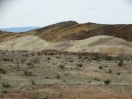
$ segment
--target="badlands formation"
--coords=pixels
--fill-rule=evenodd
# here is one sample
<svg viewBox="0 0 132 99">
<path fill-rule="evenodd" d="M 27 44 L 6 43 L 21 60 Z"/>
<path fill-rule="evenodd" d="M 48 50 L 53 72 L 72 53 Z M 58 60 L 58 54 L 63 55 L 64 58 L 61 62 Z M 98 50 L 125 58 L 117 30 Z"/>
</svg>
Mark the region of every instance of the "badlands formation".
<svg viewBox="0 0 132 99">
<path fill-rule="evenodd" d="M 81 40 L 72 40 L 60 42 L 49 42 L 40 38 L 36 36 L 25 36 L 17 38 L 7 41 L 1 42 L 0 45 L 0 50 L 16 50 L 21 50 L 38 51 L 50 49 L 54 49 L 60 51 L 77 52 L 81 52 L 98 53 L 102 53 L 118 55 L 119 54 L 128 54 L 128 55 L 132 54 L 132 42 L 129 42 L 120 38 L 118 38 L 111 36 L 101 35 L 103 36 L 96 36 Z"/>
<path fill-rule="evenodd" d="M 123 25 L 125 24 L 117 25 L 111 25 L 99 24 L 91 23 L 79 24 L 76 22 L 72 21 L 68 21 L 66 22 L 62 22 L 51 25 L 41 28 L 33 30 L 31 30 L 27 32 L 16 33 L 12 33 L 4 31 L 0 31 L 0 50 L 23 50 L 38 51 L 50 49 L 55 49 L 60 51 L 77 52 L 83 52 L 98 53 L 102 53 L 118 55 L 119 54 L 132 55 L 132 41 L 131 43 L 132 37 L 132 25 Z"/>
</svg>

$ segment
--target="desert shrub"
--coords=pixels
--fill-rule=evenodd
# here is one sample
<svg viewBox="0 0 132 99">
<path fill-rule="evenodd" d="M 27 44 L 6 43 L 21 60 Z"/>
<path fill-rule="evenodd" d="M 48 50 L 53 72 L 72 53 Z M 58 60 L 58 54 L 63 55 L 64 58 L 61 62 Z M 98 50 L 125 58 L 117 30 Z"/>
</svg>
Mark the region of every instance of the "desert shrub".
<svg viewBox="0 0 132 99">
<path fill-rule="evenodd" d="M 123 61 L 124 60 L 120 59 L 118 65 L 119 66 L 121 67 L 123 65 Z"/>
<path fill-rule="evenodd" d="M 0 68 L 0 74 L 6 74 L 7 72 L 2 68 Z"/>
<path fill-rule="evenodd" d="M 32 61 L 35 63 L 39 63 L 40 62 L 40 58 L 39 57 L 35 57 Z"/>
<path fill-rule="evenodd" d="M 3 82 L 2 85 L 4 87 L 11 87 L 11 85 L 7 82 Z"/>
<path fill-rule="evenodd" d="M 88 57 L 86 56 L 84 56 L 83 59 L 88 59 Z"/>
<path fill-rule="evenodd" d="M 25 62 L 26 61 L 26 57 L 24 55 L 21 59 L 21 62 Z"/>
<path fill-rule="evenodd" d="M 34 85 L 36 85 L 36 82 L 33 80 L 31 80 L 31 84 Z"/>
<path fill-rule="evenodd" d="M 60 75 L 58 75 L 55 77 L 59 79 L 60 77 Z"/>
<path fill-rule="evenodd" d="M 111 69 L 109 69 L 108 73 L 112 73 L 113 70 Z"/>
<path fill-rule="evenodd" d="M 49 55 L 54 55 L 54 53 L 50 52 Z"/>
<path fill-rule="evenodd" d="M 76 64 L 78 67 L 82 67 L 84 65 L 82 63 L 78 63 Z"/>
<path fill-rule="evenodd" d="M 88 81 L 88 83 L 91 83 L 93 81 Z"/>
<path fill-rule="evenodd" d="M 104 59 L 108 61 L 111 61 L 112 60 L 112 56 L 106 56 Z"/>
<path fill-rule="evenodd" d="M 8 58 L 4 58 L 1 60 L 6 61 L 10 61 L 10 59 Z"/>
<path fill-rule="evenodd" d="M 36 54 L 33 52 L 32 51 L 31 56 L 34 56 Z"/>
<path fill-rule="evenodd" d="M 99 82 L 101 80 L 99 78 L 95 78 L 93 79 Z"/>
<path fill-rule="evenodd" d="M 117 72 L 117 75 L 120 75 L 121 73 L 122 72 Z"/>
<path fill-rule="evenodd" d="M 50 57 L 47 57 L 47 60 L 50 60 Z"/>
<path fill-rule="evenodd" d="M 51 79 L 51 77 L 47 76 L 45 76 L 45 79 Z"/>
<path fill-rule="evenodd" d="M 58 64 L 56 63 L 58 62 L 54 63 L 52 64 L 54 65 Z"/>
<path fill-rule="evenodd" d="M 8 93 L 8 91 L 6 90 L 2 90 L 2 93 Z"/>
<path fill-rule="evenodd" d="M 30 66 L 34 64 L 32 62 L 28 62 L 27 65 Z"/>
<path fill-rule="evenodd" d="M 60 56 L 56 56 L 56 58 L 60 59 Z"/>
<path fill-rule="evenodd" d="M 70 62 L 73 62 L 73 59 L 70 59 Z"/>
<path fill-rule="evenodd" d="M 112 82 L 110 81 L 112 80 L 108 79 L 103 81 L 105 82 L 103 83 L 108 84 Z"/>
<path fill-rule="evenodd" d="M 30 55 L 26 54 L 23 56 L 27 57 Z"/>
<path fill-rule="evenodd" d="M 94 54 L 92 59 L 94 60 L 98 60 L 98 62 L 100 58 L 99 54 Z"/>
<path fill-rule="evenodd" d="M 65 68 L 65 65 L 61 64 L 57 66 L 60 68 L 63 69 Z"/>
<path fill-rule="evenodd" d="M 38 53 L 37 53 L 39 57 L 41 54 L 39 51 Z"/>
<path fill-rule="evenodd" d="M 28 70 L 23 70 L 23 71 L 26 77 L 27 76 L 33 76 L 33 72 Z"/>
<path fill-rule="evenodd" d="M 81 59 L 82 57 L 82 55 L 78 55 L 78 59 Z"/>
<path fill-rule="evenodd" d="M 103 67 L 101 66 L 97 67 L 100 69 L 103 69 Z"/>
</svg>

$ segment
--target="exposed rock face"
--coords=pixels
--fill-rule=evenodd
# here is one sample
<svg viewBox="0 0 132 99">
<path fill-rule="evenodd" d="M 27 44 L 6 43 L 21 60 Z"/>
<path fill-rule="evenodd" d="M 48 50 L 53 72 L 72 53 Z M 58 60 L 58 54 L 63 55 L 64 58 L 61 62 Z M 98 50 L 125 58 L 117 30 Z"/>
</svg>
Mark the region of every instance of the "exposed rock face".
<svg viewBox="0 0 132 99">
<path fill-rule="evenodd" d="M 1 31 L 0 32 L 0 42 L 6 41 L 11 39 L 24 36 L 31 35 L 37 36 L 43 39 L 44 40 L 55 42 L 59 42 L 69 40 L 82 40 L 91 37 L 101 35 L 106 35 L 113 36 L 125 39 L 126 40 L 132 40 L 132 25 L 112 25 L 98 24 L 92 23 L 78 24 L 77 22 L 73 21 L 68 21 L 66 22 L 62 22 L 51 25 L 38 29 L 33 30 L 26 32 L 16 34 L 14 33 L 9 33 Z"/>
</svg>

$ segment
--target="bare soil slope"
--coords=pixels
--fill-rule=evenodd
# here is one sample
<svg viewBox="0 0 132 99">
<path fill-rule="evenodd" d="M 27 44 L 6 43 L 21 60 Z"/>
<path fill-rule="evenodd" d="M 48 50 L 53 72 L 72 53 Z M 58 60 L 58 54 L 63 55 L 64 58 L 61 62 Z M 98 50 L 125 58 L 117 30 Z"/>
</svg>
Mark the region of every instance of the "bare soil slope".
<svg viewBox="0 0 132 99">
<path fill-rule="evenodd" d="M 111 36 L 101 35 L 103 36 L 96 36 L 92 37 L 82 40 L 74 40 L 59 42 L 49 42 L 40 38 L 36 36 L 27 36 L 21 37 L 7 41 L 3 42 L 0 43 L 0 50 L 32 50 L 36 51 L 41 50 L 53 49 L 61 51 L 76 52 L 82 52 L 99 53 L 114 54 L 127 54 L 131 55 L 132 53 L 132 42 L 129 42 L 124 40 L 120 38 L 118 38 Z"/>
</svg>

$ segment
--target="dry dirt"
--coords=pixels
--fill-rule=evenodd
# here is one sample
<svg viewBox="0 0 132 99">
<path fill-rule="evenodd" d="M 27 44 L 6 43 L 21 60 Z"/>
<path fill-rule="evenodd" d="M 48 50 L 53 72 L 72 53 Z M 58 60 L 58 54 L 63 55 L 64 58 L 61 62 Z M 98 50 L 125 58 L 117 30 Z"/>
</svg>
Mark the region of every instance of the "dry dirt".
<svg viewBox="0 0 132 99">
<path fill-rule="evenodd" d="M 0 69 L 0 83 L 0 99 L 132 99 L 132 57 L 126 57 L 120 56 L 116 58 L 99 54 L 92 54 L 88 53 L 84 54 L 80 53 L 71 53 L 65 52 L 61 53 L 53 50 L 39 52 L 25 51 L 0 51 Z M 111 81 L 112 82 L 108 85 L 103 82 L 107 80 Z M 120 61 L 123 59 L 123 64 L 120 66 L 118 65 Z M 6 71 L 5 74 L 1 71 Z"/>
</svg>

